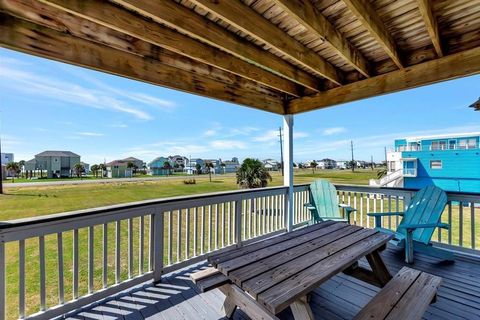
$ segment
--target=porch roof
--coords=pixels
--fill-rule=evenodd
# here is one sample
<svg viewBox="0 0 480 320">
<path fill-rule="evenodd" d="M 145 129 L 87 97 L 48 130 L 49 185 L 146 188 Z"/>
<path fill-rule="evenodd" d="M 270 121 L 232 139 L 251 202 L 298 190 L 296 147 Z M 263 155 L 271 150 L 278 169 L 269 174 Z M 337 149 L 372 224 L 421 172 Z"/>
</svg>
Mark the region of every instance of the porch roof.
<svg viewBox="0 0 480 320">
<path fill-rule="evenodd" d="M 405 0 L 391 1 L 343 0 L 339 1 L 261 0 L 223 1 L 199 0 L 114 0 L 110 1 L 26 0 L 0 0 L 0 45 L 15 50 L 221 100 L 236 103 L 279 114 L 294 114 L 459 77 L 480 73 L 480 3 L 476 0 Z"/>
</svg>

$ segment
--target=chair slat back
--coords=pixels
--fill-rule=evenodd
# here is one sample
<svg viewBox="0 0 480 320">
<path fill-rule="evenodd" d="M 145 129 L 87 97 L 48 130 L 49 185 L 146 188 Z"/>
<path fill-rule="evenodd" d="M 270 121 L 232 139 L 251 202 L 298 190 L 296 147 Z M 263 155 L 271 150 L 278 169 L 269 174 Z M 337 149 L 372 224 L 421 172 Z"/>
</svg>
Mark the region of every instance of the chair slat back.
<svg viewBox="0 0 480 320">
<path fill-rule="evenodd" d="M 310 203 L 315 206 L 318 216 L 313 218 L 320 220 L 320 217 L 325 218 L 341 218 L 339 209 L 338 205 L 337 194 L 336 188 L 327 180 L 320 179 L 313 182 L 310 186 Z"/>
<path fill-rule="evenodd" d="M 410 224 L 415 224 L 436 223 L 440 222 L 442 214 L 447 203 L 447 195 L 443 190 L 435 186 L 428 186 L 418 191 L 412 199 L 399 226 Z M 436 228 L 419 228 L 414 231 L 413 236 L 414 240 L 427 244 L 429 243 Z M 407 230 L 401 228 L 397 231 L 405 234 Z"/>
</svg>

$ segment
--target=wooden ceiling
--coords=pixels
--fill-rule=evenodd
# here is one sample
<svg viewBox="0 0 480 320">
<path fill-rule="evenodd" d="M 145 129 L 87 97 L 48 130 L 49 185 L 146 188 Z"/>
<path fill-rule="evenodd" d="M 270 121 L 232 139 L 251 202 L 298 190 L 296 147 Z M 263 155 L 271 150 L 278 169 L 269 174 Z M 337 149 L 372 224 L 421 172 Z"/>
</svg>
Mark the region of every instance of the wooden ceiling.
<svg viewBox="0 0 480 320">
<path fill-rule="evenodd" d="M 154 0 L 0 0 L 0 45 L 11 49 L 200 95 L 280 114 L 294 114 L 464 76 L 480 73 L 480 0 Z"/>
</svg>

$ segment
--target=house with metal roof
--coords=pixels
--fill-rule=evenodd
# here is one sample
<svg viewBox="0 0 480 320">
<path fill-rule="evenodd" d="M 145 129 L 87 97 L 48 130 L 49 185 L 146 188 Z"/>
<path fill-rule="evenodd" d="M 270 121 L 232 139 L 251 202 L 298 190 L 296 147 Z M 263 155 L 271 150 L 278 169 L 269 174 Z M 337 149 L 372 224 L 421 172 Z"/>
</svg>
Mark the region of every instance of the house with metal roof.
<svg viewBox="0 0 480 320">
<path fill-rule="evenodd" d="M 70 151 L 45 151 L 35 155 L 35 158 L 26 162 L 25 166 L 25 170 L 31 170 L 33 171 L 38 170 L 46 173 L 47 178 L 54 178 L 67 177 L 71 176 L 73 169 L 75 164 L 80 163 L 80 155 L 77 154 Z"/>
</svg>

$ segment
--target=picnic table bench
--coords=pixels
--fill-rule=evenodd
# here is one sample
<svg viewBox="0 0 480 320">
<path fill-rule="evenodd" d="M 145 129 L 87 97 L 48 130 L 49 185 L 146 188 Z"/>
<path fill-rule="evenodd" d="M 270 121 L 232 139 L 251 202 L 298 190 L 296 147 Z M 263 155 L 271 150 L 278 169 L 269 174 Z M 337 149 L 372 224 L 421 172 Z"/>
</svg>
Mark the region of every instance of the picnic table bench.
<svg viewBox="0 0 480 320">
<path fill-rule="evenodd" d="M 313 314 L 308 302 L 308 294 L 328 279 L 342 271 L 352 276 L 380 287 L 387 285 L 379 294 L 390 305 L 393 300 L 392 310 L 403 305 L 401 296 L 410 297 L 419 285 L 412 283 L 429 277 L 419 271 L 405 272 L 395 277 L 394 282 L 378 251 L 383 250 L 391 235 L 370 229 L 366 229 L 341 222 L 326 221 L 321 223 L 260 241 L 249 245 L 213 255 L 208 259 L 213 267 L 193 274 L 192 279 L 203 292 L 216 288 L 220 289 L 226 296 L 223 309 L 227 317 L 231 317 L 237 306 L 253 319 L 277 319 L 275 315 L 290 306 L 295 319 L 314 319 Z M 372 307 L 369 303 L 359 319 L 365 319 L 373 314 L 376 320 L 375 313 L 368 312 L 377 310 L 376 304 L 382 304 L 378 297 Z M 365 256 L 372 270 L 360 267 L 357 262 Z M 436 282 L 432 280 L 435 288 Z"/>
</svg>

